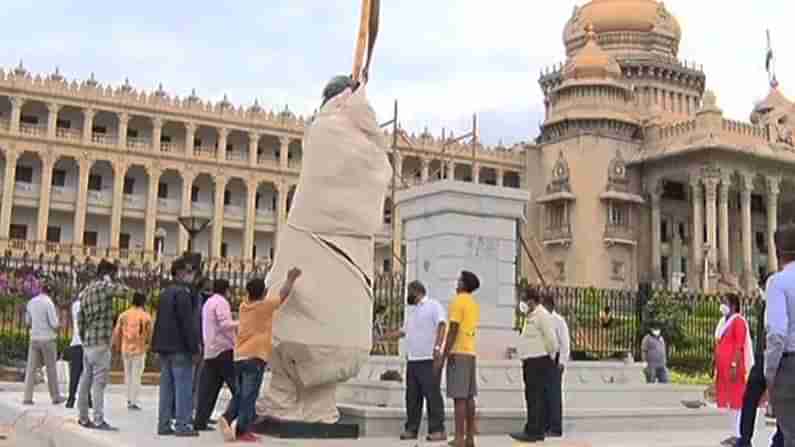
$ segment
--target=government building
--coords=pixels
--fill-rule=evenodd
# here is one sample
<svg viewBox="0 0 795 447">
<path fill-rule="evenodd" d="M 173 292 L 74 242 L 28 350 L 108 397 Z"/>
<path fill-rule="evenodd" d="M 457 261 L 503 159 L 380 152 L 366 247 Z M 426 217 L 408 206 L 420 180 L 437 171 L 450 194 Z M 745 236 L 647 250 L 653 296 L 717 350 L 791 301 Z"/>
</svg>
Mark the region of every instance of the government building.
<svg viewBox="0 0 795 447">
<path fill-rule="evenodd" d="M 529 190 L 520 263 L 524 276 L 554 284 L 633 289 L 646 282 L 673 289 L 714 290 L 727 285 L 751 290 L 766 272 L 777 269 L 772 235 L 779 222 L 791 220 L 795 165 L 792 129 L 795 122 L 795 105 L 781 94 L 773 77 L 768 98 L 749 107 L 749 122 L 726 120 L 715 93 L 705 90 L 706 74 L 701 66 L 682 62 L 678 53 L 683 30 L 664 4 L 655 0 L 593 0 L 576 8 L 564 26 L 565 62 L 543 70 L 539 79 L 546 115 L 535 143 L 492 148 L 454 138 L 401 132 L 390 154 L 399 189 L 443 178 Z M 268 263 L 273 256 L 279 230 L 284 225 L 301 168 L 303 131 L 310 121 L 288 111 L 265 111 L 258 103 L 245 107 L 202 100 L 194 94 L 182 99 L 164 91 L 142 92 L 130 85 L 106 86 L 93 79 L 71 82 L 59 74 L 33 75 L 21 66 L 0 73 L 0 131 L 2 206 L 0 210 L 0 248 L 19 256 L 111 257 L 139 262 L 164 260 L 188 249 L 189 235 L 177 222 L 180 215 L 209 218 L 212 225 L 193 240 L 193 247 L 218 264 Z M 382 271 L 400 268 L 402 227 L 389 199 L 384 208 L 384 227 L 376 241 L 376 264 Z"/>
</svg>

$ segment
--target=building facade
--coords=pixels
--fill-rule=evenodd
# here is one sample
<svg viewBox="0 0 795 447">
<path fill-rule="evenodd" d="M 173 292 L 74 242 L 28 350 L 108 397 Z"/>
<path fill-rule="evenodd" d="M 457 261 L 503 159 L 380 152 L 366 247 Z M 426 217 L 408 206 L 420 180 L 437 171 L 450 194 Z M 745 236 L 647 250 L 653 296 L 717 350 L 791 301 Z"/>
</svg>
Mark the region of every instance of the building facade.
<svg viewBox="0 0 795 447">
<path fill-rule="evenodd" d="M 762 275 L 777 268 L 773 235 L 778 222 L 792 218 L 786 213 L 794 192 L 795 156 L 791 131 L 795 118 L 795 106 L 780 93 L 774 80 L 766 100 L 750 108 L 750 122 L 737 122 L 724 118 L 714 92 L 705 91 L 706 75 L 701 67 L 677 59 L 682 30 L 676 18 L 657 0 L 593 0 L 574 10 L 563 31 L 567 62 L 543 71 L 539 81 L 545 97 L 546 117 L 537 145 L 527 148 L 527 179 L 535 198 L 529 206 L 528 238 L 538 241 L 543 257 L 544 272 L 554 281 L 586 286 L 633 288 L 648 280 L 664 287 L 714 290 L 723 286 L 753 289 Z"/>
<path fill-rule="evenodd" d="M 246 262 L 267 263 L 273 257 L 279 229 L 284 224 L 301 169 L 302 135 L 309 121 L 286 110 L 277 113 L 264 111 L 256 101 L 250 108 L 235 107 L 226 99 L 217 103 L 204 102 L 194 94 L 186 98 L 172 97 L 161 88 L 151 93 L 137 91 L 127 82 L 119 87 L 103 86 L 92 77 L 84 82 L 68 81 L 58 72 L 46 76 L 32 75 L 21 65 L 14 70 L 0 72 L 0 245 L 4 253 L 78 259 L 108 257 L 139 262 L 167 259 L 188 249 L 188 234 L 178 223 L 179 216 L 200 216 L 210 219 L 211 225 L 194 239 L 192 247 L 218 263 Z M 450 175 L 460 180 L 520 187 L 523 159 L 521 148 L 492 148 L 448 143 L 425 132 L 419 136 L 400 134 L 395 158 L 400 188 Z M 377 265 L 386 270 L 396 265 L 389 250 L 396 221 L 390 202 L 385 205 L 384 228 L 377 238 Z"/>
</svg>

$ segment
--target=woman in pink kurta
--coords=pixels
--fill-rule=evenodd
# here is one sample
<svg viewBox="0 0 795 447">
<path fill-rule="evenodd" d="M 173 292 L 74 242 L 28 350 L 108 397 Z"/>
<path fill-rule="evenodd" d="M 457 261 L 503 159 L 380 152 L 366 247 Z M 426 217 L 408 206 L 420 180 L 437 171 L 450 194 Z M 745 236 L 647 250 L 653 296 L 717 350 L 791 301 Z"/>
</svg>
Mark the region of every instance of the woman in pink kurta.
<svg viewBox="0 0 795 447">
<path fill-rule="evenodd" d="M 721 320 L 716 330 L 715 369 L 715 387 L 718 407 L 729 410 L 732 426 L 733 436 L 723 442 L 729 444 L 735 438 L 739 438 L 739 417 L 743 402 L 743 397 L 745 390 L 747 375 L 750 370 L 753 356 L 748 323 L 740 312 L 740 298 L 734 294 L 728 294 L 721 300 L 721 311 L 724 316 Z"/>
</svg>

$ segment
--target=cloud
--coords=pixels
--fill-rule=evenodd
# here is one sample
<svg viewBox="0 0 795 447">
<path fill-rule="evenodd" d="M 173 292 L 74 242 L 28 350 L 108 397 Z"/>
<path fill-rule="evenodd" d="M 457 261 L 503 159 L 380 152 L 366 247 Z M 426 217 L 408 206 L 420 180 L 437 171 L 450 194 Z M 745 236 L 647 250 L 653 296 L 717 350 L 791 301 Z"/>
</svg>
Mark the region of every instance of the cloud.
<svg viewBox="0 0 795 447">
<path fill-rule="evenodd" d="M 0 64 L 10 67 L 23 58 L 29 70 L 50 73 L 57 64 L 66 75 L 83 79 L 93 71 L 100 81 L 119 84 L 127 77 L 138 88 L 154 89 L 161 81 L 167 90 L 184 97 L 195 87 L 199 95 L 217 101 L 226 93 L 233 103 L 247 105 L 257 98 L 267 108 L 282 109 L 286 103 L 295 113 L 310 114 L 318 106 L 320 92 L 330 76 L 350 70 L 360 2 L 352 0 L 237 0 L 232 7 L 209 0 L 197 0 L 189 3 L 138 0 L 133 8 L 108 9 L 100 0 L 86 0 L 77 8 L 67 0 L 49 0 L 46 8 L 21 1 L 4 6 L 4 44 L 0 49 Z M 442 1 L 404 0 L 382 3 L 382 21 L 369 92 L 381 120 L 389 120 L 394 99 L 399 99 L 402 126 L 418 133 L 426 126 L 438 135 L 443 127 L 461 135 L 469 130 L 472 113 L 478 113 L 483 140 L 492 144 L 532 140 L 543 115 L 543 100 L 537 81 L 540 68 L 564 61 L 562 30 L 575 5 L 583 1 L 450 0 Z M 765 29 L 773 31 L 778 77 L 785 93 L 795 93 L 795 61 L 787 59 L 786 43 L 795 40 L 795 28 L 788 23 L 795 14 L 795 4 L 789 0 L 750 2 L 743 0 L 666 0 L 666 6 L 678 17 L 684 32 L 679 57 L 704 64 L 709 89 L 714 89 L 727 116 L 746 120 L 754 101 L 767 94 L 767 79 L 764 71 Z"/>
</svg>

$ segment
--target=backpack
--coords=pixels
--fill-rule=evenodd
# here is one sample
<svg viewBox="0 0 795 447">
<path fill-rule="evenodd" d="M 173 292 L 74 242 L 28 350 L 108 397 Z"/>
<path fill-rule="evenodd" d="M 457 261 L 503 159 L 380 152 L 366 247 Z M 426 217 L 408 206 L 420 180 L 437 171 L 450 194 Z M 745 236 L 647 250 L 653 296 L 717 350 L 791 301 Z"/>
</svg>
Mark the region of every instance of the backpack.
<svg viewBox="0 0 795 447">
<path fill-rule="evenodd" d="M 126 318 L 123 325 L 122 330 L 122 336 L 124 343 L 133 343 L 138 342 L 142 338 L 144 334 L 143 319 L 139 318 L 134 319 Z"/>
</svg>

